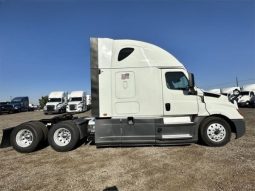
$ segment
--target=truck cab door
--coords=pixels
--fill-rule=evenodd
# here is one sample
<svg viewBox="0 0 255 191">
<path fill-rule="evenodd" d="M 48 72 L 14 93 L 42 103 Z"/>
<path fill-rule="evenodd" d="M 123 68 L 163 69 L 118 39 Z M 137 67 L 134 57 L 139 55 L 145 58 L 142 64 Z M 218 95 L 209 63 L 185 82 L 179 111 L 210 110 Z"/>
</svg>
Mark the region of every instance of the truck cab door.
<svg viewBox="0 0 255 191">
<path fill-rule="evenodd" d="M 197 95 L 195 95 L 189 91 L 189 87 L 188 74 L 186 71 L 179 69 L 162 69 L 161 78 L 162 76 L 162 82 L 163 104 L 163 119 L 161 123 L 156 126 L 156 144 L 163 144 L 176 143 L 180 142 L 196 140 L 197 136 L 196 128 L 196 124 L 193 120 L 196 118 L 194 116 L 198 114 L 198 106 Z"/>
<path fill-rule="evenodd" d="M 188 75 L 186 71 L 179 69 L 162 69 L 162 74 L 163 102 L 163 111 L 164 117 L 167 116 L 188 116 L 197 115 L 198 113 L 198 106 L 197 95 L 191 94 L 189 90 L 188 84 Z"/>
</svg>

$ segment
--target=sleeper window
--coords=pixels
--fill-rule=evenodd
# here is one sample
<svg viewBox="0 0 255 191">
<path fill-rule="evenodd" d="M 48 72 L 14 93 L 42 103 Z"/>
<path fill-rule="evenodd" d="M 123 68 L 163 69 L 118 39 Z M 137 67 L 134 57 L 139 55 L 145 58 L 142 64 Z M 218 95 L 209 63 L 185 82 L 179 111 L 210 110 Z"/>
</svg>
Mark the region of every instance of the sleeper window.
<svg viewBox="0 0 255 191">
<path fill-rule="evenodd" d="M 169 89 L 178 90 L 187 90 L 189 88 L 188 83 L 188 81 L 185 75 L 183 74 L 185 73 L 179 72 L 167 72 L 165 75 L 166 80 L 166 84 Z"/>
</svg>

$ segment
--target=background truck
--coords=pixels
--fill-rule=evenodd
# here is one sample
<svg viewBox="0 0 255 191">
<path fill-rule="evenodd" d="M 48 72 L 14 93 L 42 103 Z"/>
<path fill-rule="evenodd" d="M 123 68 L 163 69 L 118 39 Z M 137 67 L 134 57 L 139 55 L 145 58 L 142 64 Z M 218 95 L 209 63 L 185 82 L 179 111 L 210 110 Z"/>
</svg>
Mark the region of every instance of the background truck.
<svg viewBox="0 0 255 191">
<path fill-rule="evenodd" d="M 14 113 L 15 111 L 13 105 L 10 104 L 10 102 L 0 102 L 0 114 L 5 113 Z"/>
<path fill-rule="evenodd" d="M 83 112 L 87 110 L 86 95 L 87 94 L 83 91 L 73 91 L 69 94 L 68 99 L 68 104 L 66 110 L 68 112 Z"/>
<path fill-rule="evenodd" d="M 87 109 L 90 109 L 91 107 L 91 95 L 88 95 L 87 93 L 86 98 Z"/>
<path fill-rule="evenodd" d="M 29 98 L 26 96 L 22 97 L 16 97 L 12 99 L 10 103 L 13 107 L 15 112 L 28 111 L 29 109 Z"/>
<path fill-rule="evenodd" d="M 233 103 L 229 102 L 226 96 L 205 92 L 195 86 L 193 74 L 188 72 L 184 66 L 172 55 L 166 51 L 154 45 L 140 41 L 128 40 L 117 40 L 101 38 L 91 38 L 91 83 L 92 105 L 92 118 L 75 118 L 71 115 L 58 116 L 52 119 L 43 119 L 39 121 L 30 121 L 13 128 L 3 129 L 2 147 L 12 145 L 18 152 L 32 152 L 41 144 L 47 140 L 53 149 L 60 151 L 68 151 L 76 147 L 80 140 L 94 140 L 97 147 L 113 146 L 164 145 L 188 144 L 200 141 L 209 146 L 223 146 L 229 142 L 232 132 L 236 134 L 236 139 L 245 134 L 244 120 Z"/>
<path fill-rule="evenodd" d="M 51 92 L 48 97 L 48 101 L 44 107 L 44 112 L 45 114 L 62 113 L 66 112 L 67 100 L 67 93 L 63 91 L 58 91 L 54 92 Z"/>
<path fill-rule="evenodd" d="M 248 107 L 253 106 L 252 100 L 254 99 L 252 99 L 254 96 L 254 92 L 252 91 L 241 91 L 238 98 L 238 106 L 243 107 Z"/>
</svg>

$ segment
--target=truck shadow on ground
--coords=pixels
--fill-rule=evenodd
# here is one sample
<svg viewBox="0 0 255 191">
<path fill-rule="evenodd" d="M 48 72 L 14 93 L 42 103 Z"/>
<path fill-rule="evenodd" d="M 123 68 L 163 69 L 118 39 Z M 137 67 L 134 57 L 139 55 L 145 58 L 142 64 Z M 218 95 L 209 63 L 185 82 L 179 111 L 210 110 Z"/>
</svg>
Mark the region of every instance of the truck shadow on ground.
<svg viewBox="0 0 255 191">
<path fill-rule="evenodd" d="M 118 145 L 100 146 L 96 146 L 95 142 L 93 140 L 81 139 L 76 146 L 76 147 L 69 151 L 77 150 L 76 149 L 82 146 L 95 146 L 98 148 L 96 149 L 113 148 L 128 148 L 135 147 L 133 148 L 146 147 L 188 147 L 194 144 L 204 147 L 206 147 L 207 146 L 202 143 L 204 142 L 199 141 L 195 143 L 186 143 L 180 144 L 162 145 Z M 39 151 L 48 147 L 49 146 L 50 146 L 48 142 L 45 142 L 39 146 L 35 152 Z"/>
<path fill-rule="evenodd" d="M 104 189 L 102 190 L 105 191 L 119 191 L 117 187 L 115 186 L 111 186 L 113 187 L 107 187 Z"/>
</svg>

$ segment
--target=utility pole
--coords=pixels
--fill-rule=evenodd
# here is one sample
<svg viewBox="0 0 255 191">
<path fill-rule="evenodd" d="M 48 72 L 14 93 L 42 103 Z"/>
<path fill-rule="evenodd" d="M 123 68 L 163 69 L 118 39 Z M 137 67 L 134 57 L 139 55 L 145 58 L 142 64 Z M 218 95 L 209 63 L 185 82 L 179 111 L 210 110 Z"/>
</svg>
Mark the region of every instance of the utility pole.
<svg viewBox="0 0 255 191">
<path fill-rule="evenodd" d="M 236 86 L 239 87 L 238 79 L 236 75 Z"/>
</svg>

